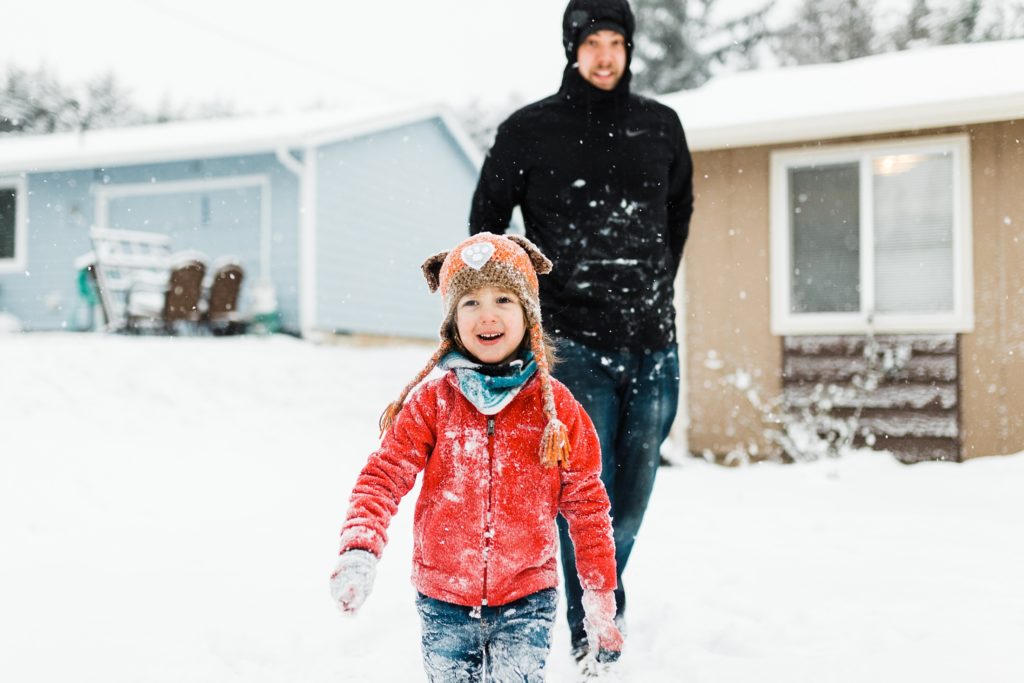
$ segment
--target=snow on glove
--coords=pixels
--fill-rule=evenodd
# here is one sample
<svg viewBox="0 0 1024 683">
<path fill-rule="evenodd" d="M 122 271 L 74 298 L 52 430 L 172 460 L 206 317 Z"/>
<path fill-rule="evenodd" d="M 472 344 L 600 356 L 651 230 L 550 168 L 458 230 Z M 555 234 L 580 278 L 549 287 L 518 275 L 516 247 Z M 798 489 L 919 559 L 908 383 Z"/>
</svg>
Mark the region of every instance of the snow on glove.
<svg viewBox="0 0 1024 683">
<path fill-rule="evenodd" d="M 597 652 L 597 661 L 602 662 L 613 662 L 617 660 L 622 648 L 623 638 L 615 623 L 616 607 L 614 591 L 610 590 L 584 590 L 582 601 L 585 616 L 584 625 L 588 638 L 590 649 Z"/>
<path fill-rule="evenodd" d="M 336 604 L 343 614 L 350 615 L 355 615 L 365 601 L 371 591 L 376 571 L 377 557 L 370 552 L 359 549 L 352 549 L 341 554 L 334 572 L 331 576 L 330 583 L 331 594 Z"/>
</svg>

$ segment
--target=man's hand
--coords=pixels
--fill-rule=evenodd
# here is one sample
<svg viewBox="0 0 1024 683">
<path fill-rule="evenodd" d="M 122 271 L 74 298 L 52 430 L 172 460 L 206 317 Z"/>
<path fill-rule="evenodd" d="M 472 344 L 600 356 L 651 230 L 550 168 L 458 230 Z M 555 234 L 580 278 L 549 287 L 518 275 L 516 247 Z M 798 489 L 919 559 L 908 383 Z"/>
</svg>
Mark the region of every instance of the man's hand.
<svg viewBox="0 0 1024 683">
<path fill-rule="evenodd" d="M 615 662 L 621 653 L 623 638 L 615 623 L 616 605 L 614 591 L 608 590 L 603 591 L 585 590 L 583 594 L 582 603 L 585 615 L 584 624 L 591 650 L 597 653 L 597 662 Z"/>
<path fill-rule="evenodd" d="M 355 615 L 365 601 L 371 591 L 376 571 L 377 557 L 368 551 L 356 549 L 343 552 L 339 557 L 338 563 L 330 579 L 330 586 L 331 594 L 336 604 L 344 615 Z"/>
</svg>

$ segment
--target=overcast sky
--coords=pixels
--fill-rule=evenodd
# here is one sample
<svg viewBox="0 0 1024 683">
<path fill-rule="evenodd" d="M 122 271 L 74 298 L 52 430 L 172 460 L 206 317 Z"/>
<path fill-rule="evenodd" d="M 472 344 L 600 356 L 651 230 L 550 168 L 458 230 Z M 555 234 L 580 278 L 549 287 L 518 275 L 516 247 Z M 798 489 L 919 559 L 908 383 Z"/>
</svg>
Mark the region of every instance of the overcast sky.
<svg viewBox="0 0 1024 683">
<path fill-rule="evenodd" d="M 145 108 L 154 109 L 164 98 L 177 105 L 219 100 L 233 103 L 240 113 L 296 109 L 316 104 L 340 106 L 353 103 L 411 106 L 430 102 L 459 106 L 474 100 L 497 105 L 538 99 L 556 90 L 564 64 L 561 42 L 561 19 L 566 0 L 37 0 L 7 4 L 0 26 L 0 74 L 11 64 L 32 69 L 45 64 L 62 82 L 76 84 L 111 70 Z M 723 16 L 734 16 L 763 5 L 769 0 L 720 0 L 715 9 Z M 912 0 L 875 0 L 883 14 L 896 21 Z M 793 14 L 799 0 L 776 0 L 772 23 Z M 954 0 L 933 0 L 932 6 L 944 5 Z"/>
<path fill-rule="evenodd" d="M 557 89 L 564 61 L 560 40 L 561 0 L 392 0 L 385 2 L 362 0 L 263 2 L 192 0 L 38 0 L 6 6 L 0 29 L 0 70 L 13 63 L 30 69 L 45 64 L 64 82 L 80 82 L 103 71 L 113 71 L 141 104 L 154 108 L 165 96 L 175 103 L 217 99 L 233 101 L 240 110 L 288 109 L 317 103 L 341 105 L 354 101 L 409 103 L 436 102 L 459 104 L 475 99 L 500 103 L 515 95 L 530 101 Z"/>
</svg>

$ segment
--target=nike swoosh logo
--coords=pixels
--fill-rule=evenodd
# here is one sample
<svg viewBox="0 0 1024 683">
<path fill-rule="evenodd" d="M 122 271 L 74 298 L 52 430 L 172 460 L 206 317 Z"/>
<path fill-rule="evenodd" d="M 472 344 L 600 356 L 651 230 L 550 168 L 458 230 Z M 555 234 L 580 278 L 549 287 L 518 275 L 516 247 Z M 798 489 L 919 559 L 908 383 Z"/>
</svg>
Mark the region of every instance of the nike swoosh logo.
<svg viewBox="0 0 1024 683">
<path fill-rule="evenodd" d="M 627 137 L 631 138 L 640 136 L 648 132 L 648 129 L 638 129 L 640 130 L 627 129 L 626 132 Z"/>
</svg>

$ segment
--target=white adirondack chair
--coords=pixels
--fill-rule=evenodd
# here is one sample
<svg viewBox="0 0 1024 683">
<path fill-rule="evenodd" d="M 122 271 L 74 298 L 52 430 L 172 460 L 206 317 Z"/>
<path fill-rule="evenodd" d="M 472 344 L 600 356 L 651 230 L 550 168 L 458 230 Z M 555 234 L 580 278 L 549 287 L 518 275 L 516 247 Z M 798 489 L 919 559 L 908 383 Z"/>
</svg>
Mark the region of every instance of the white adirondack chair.
<svg viewBox="0 0 1024 683">
<path fill-rule="evenodd" d="M 171 251 L 170 237 L 164 235 L 140 231 L 93 228 L 90 233 L 94 251 L 96 280 L 108 330 L 123 331 L 128 325 L 128 303 L 133 291 L 142 288 L 158 291 L 167 285 L 169 274 Z"/>
</svg>

